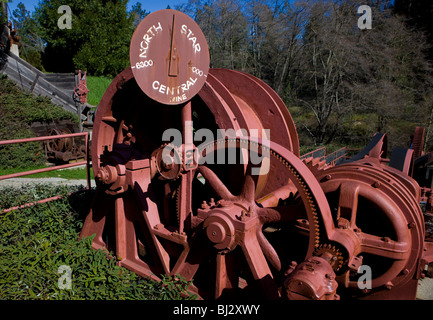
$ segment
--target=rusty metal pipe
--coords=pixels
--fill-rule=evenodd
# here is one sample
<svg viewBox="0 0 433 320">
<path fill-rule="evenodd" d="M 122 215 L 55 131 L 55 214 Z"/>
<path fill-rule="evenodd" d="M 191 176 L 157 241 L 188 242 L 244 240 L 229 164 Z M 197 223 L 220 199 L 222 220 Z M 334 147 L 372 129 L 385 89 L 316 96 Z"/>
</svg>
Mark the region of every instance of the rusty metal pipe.
<svg viewBox="0 0 433 320">
<path fill-rule="evenodd" d="M 55 170 L 68 168 L 75 167 L 83 165 L 87 165 L 87 161 L 83 161 L 79 162 L 68 164 L 51 167 L 38 169 L 22 172 L 5 175 L 0 176 L 0 180 L 2 180 L 19 177 L 33 174 L 51 171 L 55 171 Z"/>
<path fill-rule="evenodd" d="M 10 140 L 6 140 L 0 141 L 0 146 L 2 145 L 13 144 L 31 142 L 60 139 L 65 138 L 69 138 L 83 136 L 88 136 L 88 132 L 85 132 L 81 133 L 76 133 L 60 135 L 45 136 L 28 138 Z"/>
</svg>

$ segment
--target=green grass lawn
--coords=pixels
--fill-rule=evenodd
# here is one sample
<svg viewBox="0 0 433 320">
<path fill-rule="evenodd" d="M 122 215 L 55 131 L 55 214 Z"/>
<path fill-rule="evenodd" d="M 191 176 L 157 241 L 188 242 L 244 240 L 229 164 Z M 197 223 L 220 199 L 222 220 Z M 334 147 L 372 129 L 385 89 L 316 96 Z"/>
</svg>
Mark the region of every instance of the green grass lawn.
<svg viewBox="0 0 433 320">
<path fill-rule="evenodd" d="M 97 106 L 110 83 L 113 80 L 105 77 L 103 77 L 87 76 L 87 86 L 89 90 L 88 97 L 87 95 L 88 103 L 93 106 Z"/>
</svg>

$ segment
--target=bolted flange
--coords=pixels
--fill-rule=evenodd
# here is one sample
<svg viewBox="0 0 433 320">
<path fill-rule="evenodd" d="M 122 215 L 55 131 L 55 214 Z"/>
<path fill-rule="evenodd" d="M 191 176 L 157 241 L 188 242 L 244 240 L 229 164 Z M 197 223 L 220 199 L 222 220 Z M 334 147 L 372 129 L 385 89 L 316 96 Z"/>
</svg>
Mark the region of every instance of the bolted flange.
<svg viewBox="0 0 433 320">
<path fill-rule="evenodd" d="M 206 229 L 206 233 L 210 241 L 214 243 L 214 247 L 217 249 L 225 249 L 230 250 L 234 249 L 235 245 L 235 228 L 231 219 L 231 218 L 221 212 L 217 212 L 210 215 L 205 221 L 204 226 Z"/>
</svg>

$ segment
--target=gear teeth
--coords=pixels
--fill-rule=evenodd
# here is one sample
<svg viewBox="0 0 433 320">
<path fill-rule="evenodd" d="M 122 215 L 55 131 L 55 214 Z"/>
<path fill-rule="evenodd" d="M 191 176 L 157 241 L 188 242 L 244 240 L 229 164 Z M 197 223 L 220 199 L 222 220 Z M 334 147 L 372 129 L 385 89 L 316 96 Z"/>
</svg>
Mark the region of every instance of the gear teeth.
<svg viewBox="0 0 433 320">
<path fill-rule="evenodd" d="M 292 175 L 292 180 L 296 180 L 300 187 L 298 192 L 304 194 L 307 201 L 306 205 L 309 206 L 311 215 L 309 218 L 311 223 L 310 230 L 314 231 L 314 251 L 319 250 L 321 246 L 320 241 L 321 240 L 319 219 L 317 209 L 317 204 L 307 183 L 303 180 L 299 174 L 287 160 L 282 156 L 270 148 L 259 143 L 258 143 L 237 137 L 238 138 L 221 139 L 213 142 L 199 149 L 199 155 L 201 153 L 209 148 L 214 148 L 215 144 L 220 144 L 232 142 L 236 142 L 242 145 L 247 145 L 261 146 L 262 153 L 265 149 L 270 154 L 268 155 L 275 157 L 279 162 L 283 164 Z M 316 177 L 316 173 L 328 168 L 325 161 L 319 161 L 315 160 L 313 165 L 311 159 L 302 160 L 313 173 Z M 327 250 L 331 250 L 328 247 Z"/>
<path fill-rule="evenodd" d="M 329 253 L 335 257 L 336 257 L 336 261 L 333 263 L 330 262 L 331 266 L 333 267 L 334 271 L 339 271 L 343 265 L 343 257 L 341 252 L 334 245 L 327 243 L 329 244 L 322 244 L 316 247 L 313 253 L 313 255 L 317 256 L 321 256 L 325 253 Z"/>
<path fill-rule="evenodd" d="M 181 207 L 180 205 L 181 197 L 180 195 L 181 187 L 180 185 L 176 188 L 175 192 L 176 202 L 176 216 L 177 222 L 179 225 L 180 221 L 180 215 Z"/>
<path fill-rule="evenodd" d="M 307 157 L 309 158 L 302 159 L 302 160 L 310 170 L 316 176 L 322 172 L 324 170 L 325 170 L 330 167 L 326 162 L 325 160 L 320 160 L 320 158 L 319 158 Z"/>
</svg>

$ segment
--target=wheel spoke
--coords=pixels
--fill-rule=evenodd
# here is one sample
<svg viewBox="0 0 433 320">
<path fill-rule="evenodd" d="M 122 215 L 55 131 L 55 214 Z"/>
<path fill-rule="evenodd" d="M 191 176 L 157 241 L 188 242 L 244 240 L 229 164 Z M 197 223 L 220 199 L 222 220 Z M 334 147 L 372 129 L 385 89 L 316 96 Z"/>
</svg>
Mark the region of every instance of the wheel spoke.
<svg viewBox="0 0 433 320">
<path fill-rule="evenodd" d="M 216 254 L 216 270 L 215 276 L 216 274 L 215 283 L 215 300 L 223 295 L 225 290 L 227 291 L 236 287 L 237 285 L 237 277 L 235 273 L 235 263 L 233 260 L 234 257 L 232 255 L 221 252 Z"/>
<path fill-rule="evenodd" d="M 392 259 L 393 260 L 403 260 L 407 258 L 410 253 L 410 247 L 409 243 L 396 241 L 390 239 L 386 237 L 382 237 L 376 236 L 369 234 L 364 233 L 360 233 L 361 245 L 361 251 L 367 253 Z"/>
<path fill-rule="evenodd" d="M 359 184 L 355 182 L 343 182 L 340 187 L 340 192 L 338 210 L 338 219 L 343 218 L 347 219 L 350 223 L 352 228 L 356 228 L 356 219 L 358 203 Z"/>
<path fill-rule="evenodd" d="M 247 237 L 242 245 L 242 248 L 253 276 L 255 280 L 261 279 L 269 276 L 272 278 L 271 272 L 269 268 L 265 258 L 258 242 L 257 237 L 253 236 Z"/>
<path fill-rule="evenodd" d="M 235 198 L 232 194 L 227 188 L 224 184 L 214 172 L 210 169 L 205 166 L 200 166 L 196 169 L 202 174 L 206 181 L 210 186 L 217 194 L 221 199 L 228 200 L 232 200 Z"/>
<path fill-rule="evenodd" d="M 265 257 L 260 247 L 256 234 L 251 234 L 246 236 L 242 244 L 242 249 L 247 261 L 250 270 L 256 283 L 259 287 L 264 295 L 267 299 L 277 299 L 279 295 L 277 288 Z"/>
<path fill-rule="evenodd" d="M 264 207 L 274 207 L 278 206 L 280 200 L 285 200 L 298 192 L 298 190 L 294 183 L 290 181 L 285 185 L 258 199 L 257 202 L 263 206 Z"/>
<path fill-rule="evenodd" d="M 262 224 L 268 223 L 281 222 L 294 222 L 299 219 L 302 219 L 306 217 L 305 207 L 302 205 L 284 205 L 286 206 L 281 206 L 270 208 L 257 208 L 256 211 L 259 218 Z"/>
<path fill-rule="evenodd" d="M 244 182 L 241 193 L 241 197 L 249 202 L 254 202 L 255 200 L 256 183 L 255 182 L 253 178 L 250 174 L 246 174 L 244 181 Z"/>
<path fill-rule="evenodd" d="M 281 271 L 281 262 L 279 257 L 276 251 L 275 250 L 266 238 L 261 230 L 257 230 L 257 238 L 261 248 L 266 258 L 269 262 L 277 271 Z"/>
</svg>

